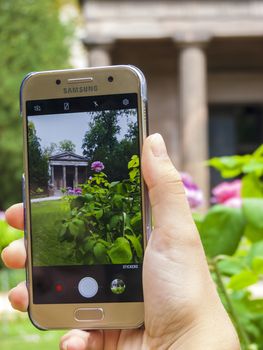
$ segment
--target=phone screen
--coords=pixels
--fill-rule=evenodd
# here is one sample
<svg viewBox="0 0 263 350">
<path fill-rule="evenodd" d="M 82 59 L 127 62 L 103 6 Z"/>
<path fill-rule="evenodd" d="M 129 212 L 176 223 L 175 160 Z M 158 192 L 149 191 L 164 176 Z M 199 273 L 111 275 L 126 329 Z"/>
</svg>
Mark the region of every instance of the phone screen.
<svg viewBox="0 0 263 350">
<path fill-rule="evenodd" d="M 30 227 L 33 283 L 33 302 L 37 304 L 70 303 L 143 302 L 142 283 L 143 238 L 141 182 L 140 171 L 140 156 L 138 122 L 138 95 L 134 94 L 125 94 L 31 101 L 26 101 L 28 165 L 28 184 L 30 200 L 30 213 L 31 223 Z"/>
</svg>

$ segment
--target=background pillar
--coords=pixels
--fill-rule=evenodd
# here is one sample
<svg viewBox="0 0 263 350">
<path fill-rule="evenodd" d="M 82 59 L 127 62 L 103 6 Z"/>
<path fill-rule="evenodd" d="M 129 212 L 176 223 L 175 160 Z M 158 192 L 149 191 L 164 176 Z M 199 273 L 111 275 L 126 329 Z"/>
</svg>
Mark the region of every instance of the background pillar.
<svg viewBox="0 0 263 350">
<path fill-rule="evenodd" d="M 111 53 L 112 45 L 110 44 L 88 44 L 87 47 L 88 48 L 88 52 L 89 66 L 93 67 L 100 66 L 107 66 L 112 64 Z"/>
<path fill-rule="evenodd" d="M 66 166 L 63 166 L 63 187 L 66 188 Z"/>
<path fill-rule="evenodd" d="M 205 47 L 208 38 L 206 35 L 201 41 L 194 38 L 181 38 L 178 40 L 179 48 L 179 101 L 180 123 L 180 145 L 182 157 L 182 167 L 183 171 L 187 172 L 192 176 L 194 180 L 203 191 L 206 202 L 205 206 L 208 206 L 209 190 L 209 168 L 205 166 L 205 162 L 208 158 L 208 113 L 207 90 L 207 65 Z"/>
</svg>

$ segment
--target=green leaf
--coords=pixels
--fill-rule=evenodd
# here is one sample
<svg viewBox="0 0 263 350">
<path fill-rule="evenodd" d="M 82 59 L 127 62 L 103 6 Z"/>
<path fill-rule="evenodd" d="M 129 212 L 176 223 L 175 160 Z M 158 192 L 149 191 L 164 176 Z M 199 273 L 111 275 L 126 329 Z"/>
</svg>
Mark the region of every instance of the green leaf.
<svg viewBox="0 0 263 350">
<path fill-rule="evenodd" d="M 105 246 L 105 247 L 109 247 L 110 245 L 110 243 L 105 240 L 104 240 L 100 238 L 96 241 L 99 242 Z"/>
<path fill-rule="evenodd" d="M 62 242 L 66 241 L 68 242 L 72 242 L 74 240 L 74 236 L 70 233 L 70 231 L 68 227 L 68 225 L 63 225 L 62 228 L 61 232 L 59 234 L 59 241 Z"/>
<path fill-rule="evenodd" d="M 87 193 L 83 196 L 85 200 L 86 203 L 87 201 L 87 203 L 93 200 L 94 196 L 92 194 L 88 193 Z"/>
<path fill-rule="evenodd" d="M 111 182 L 109 186 L 109 188 L 112 188 L 117 186 L 120 182 L 121 181 L 113 181 L 115 182 Z"/>
<path fill-rule="evenodd" d="M 71 210 L 75 208 L 79 209 L 83 206 L 85 202 L 85 198 L 81 196 L 79 196 L 75 198 L 70 202 L 70 208 Z"/>
<path fill-rule="evenodd" d="M 113 245 L 109 251 L 108 250 L 108 255 L 110 259 L 113 264 L 121 264 L 130 263 L 132 260 L 132 253 L 129 241 L 123 237 L 119 237 L 114 241 Z"/>
<path fill-rule="evenodd" d="M 263 230 L 261 229 L 259 229 L 250 224 L 251 225 L 247 224 L 245 228 L 244 234 L 251 242 L 255 242 L 259 241 L 263 239 Z"/>
<path fill-rule="evenodd" d="M 93 213 L 96 218 L 96 219 L 100 219 L 103 215 L 103 209 L 97 209 L 99 210 L 94 210 L 94 212 Z"/>
<path fill-rule="evenodd" d="M 263 274 L 263 255 L 262 257 L 256 256 L 252 261 L 252 268 L 253 272 L 257 273 L 258 274 Z"/>
<path fill-rule="evenodd" d="M 250 249 L 247 255 L 247 259 L 248 263 L 252 265 L 252 262 L 254 258 L 258 256 L 261 257 L 263 256 L 263 241 L 262 241 L 252 244 Z"/>
<path fill-rule="evenodd" d="M 259 158 L 259 157 L 263 158 L 263 144 L 261 144 L 255 151 L 253 154 L 253 157 Z"/>
<path fill-rule="evenodd" d="M 112 198 L 112 204 L 116 207 L 120 209 L 123 207 L 123 201 L 124 197 L 120 194 L 115 194 Z"/>
<path fill-rule="evenodd" d="M 83 221 L 84 220 L 77 219 L 73 219 L 69 224 L 68 226 L 70 233 L 74 236 L 80 235 L 85 233 L 85 225 Z"/>
<path fill-rule="evenodd" d="M 119 227 L 119 224 L 123 222 L 123 216 L 120 214 L 115 214 L 117 215 L 113 215 L 110 220 L 109 225 L 110 229 L 115 229 Z"/>
<path fill-rule="evenodd" d="M 242 180 L 241 195 L 244 198 L 258 198 L 256 197 L 262 198 L 263 196 L 263 184 L 261 180 L 254 174 L 250 174 L 243 176 Z"/>
<path fill-rule="evenodd" d="M 244 173 L 250 173 L 254 172 L 258 173 L 262 173 L 263 169 L 263 161 L 260 159 L 251 159 L 248 163 L 244 165 L 243 170 Z"/>
<path fill-rule="evenodd" d="M 192 213 L 193 218 L 196 225 L 198 231 L 200 232 L 201 230 L 201 226 L 204 220 L 204 217 L 206 217 L 202 214 L 194 212 L 195 213 Z"/>
<path fill-rule="evenodd" d="M 92 238 L 88 237 L 86 238 L 85 238 L 84 242 L 83 249 L 85 252 L 89 252 L 93 251 L 93 248 L 96 242 L 96 240 Z"/>
<path fill-rule="evenodd" d="M 253 299 L 255 300 L 250 300 L 247 304 L 248 307 L 251 312 L 260 314 L 261 315 L 262 315 L 263 305 L 263 299 Z"/>
<path fill-rule="evenodd" d="M 129 176 L 131 181 L 135 181 L 134 180 L 138 173 L 138 169 L 135 168 L 133 169 L 129 172 Z"/>
<path fill-rule="evenodd" d="M 134 249 L 138 258 L 141 259 L 143 254 L 143 251 L 141 242 L 138 238 L 138 237 L 134 235 L 130 235 L 126 234 L 125 237 L 131 242 Z"/>
<path fill-rule="evenodd" d="M 139 157 L 137 155 L 133 155 L 131 159 L 128 164 L 128 169 L 134 168 L 139 166 Z"/>
<path fill-rule="evenodd" d="M 8 225 L 6 221 L 4 220 L 0 220 L 0 251 L 10 243 L 14 240 L 23 237 L 23 231 L 18 230 Z"/>
<path fill-rule="evenodd" d="M 107 255 L 107 251 L 106 246 L 99 242 L 94 246 L 93 251 L 95 257 L 98 263 L 102 264 L 106 264 L 110 262 L 108 257 Z"/>
<path fill-rule="evenodd" d="M 221 273 L 227 276 L 230 276 L 235 275 L 239 273 L 247 267 L 243 260 L 239 259 L 241 258 L 233 257 L 229 257 L 225 259 L 218 262 L 218 266 Z"/>
<path fill-rule="evenodd" d="M 200 232 L 201 239 L 207 256 L 212 257 L 223 254 L 224 255 L 233 255 L 237 248 L 243 233 L 245 223 L 240 209 L 218 205 L 210 209 L 208 213 L 205 217 L 199 228 Z"/>
<path fill-rule="evenodd" d="M 130 223 L 132 227 L 135 232 L 140 232 L 142 229 L 142 222 L 141 211 L 139 211 L 131 218 Z"/>
<path fill-rule="evenodd" d="M 242 206 L 245 217 L 245 218 L 249 224 L 250 224 L 256 228 L 261 229 L 263 230 L 263 199 L 261 198 L 247 198 L 243 200 L 243 206 Z"/>
<path fill-rule="evenodd" d="M 235 177 L 239 175 L 243 172 L 243 165 L 247 163 L 251 158 L 251 156 L 250 155 L 246 155 L 244 156 L 228 156 L 217 158 L 213 158 L 208 161 L 208 164 L 218 170 L 224 178 L 230 178 Z"/>
<path fill-rule="evenodd" d="M 258 277 L 253 271 L 249 270 L 243 270 L 243 271 L 236 275 L 232 276 L 229 282 L 228 287 L 234 290 L 239 290 L 245 288 L 258 282 Z"/>
</svg>

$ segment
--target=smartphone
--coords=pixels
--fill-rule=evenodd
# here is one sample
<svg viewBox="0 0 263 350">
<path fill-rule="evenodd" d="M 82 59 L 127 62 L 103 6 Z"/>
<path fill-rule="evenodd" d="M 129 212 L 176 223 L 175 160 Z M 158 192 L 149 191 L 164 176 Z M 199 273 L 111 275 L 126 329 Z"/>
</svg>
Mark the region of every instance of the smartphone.
<svg viewBox="0 0 263 350">
<path fill-rule="evenodd" d="M 144 317 L 142 276 L 142 266 L 145 247 L 150 228 L 150 214 L 146 187 L 142 178 L 140 163 L 142 143 L 147 134 L 147 102 L 145 78 L 140 70 L 132 66 L 110 66 L 106 67 L 38 72 L 27 75 L 21 85 L 21 114 L 23 118 L 24 148 L 24 195 L 25 239 L 27 251 L 27 284 L 29 295 L 29 316 L 34 325 L 41 329 L 75 328 L 84 329 L 118 329 L 135 328 L 143 325 Z"/>
</svg>

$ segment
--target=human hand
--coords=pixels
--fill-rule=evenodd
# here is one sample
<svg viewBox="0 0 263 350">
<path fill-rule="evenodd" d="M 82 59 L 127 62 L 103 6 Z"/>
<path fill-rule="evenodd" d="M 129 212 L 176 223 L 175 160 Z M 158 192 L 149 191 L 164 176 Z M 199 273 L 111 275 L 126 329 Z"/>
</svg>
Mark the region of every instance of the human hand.
<svg viewBox="0 0 263 350">
<path fill-rule="evenodd" d="M 167 154 L 164 142 L 160 135 L 154 134 L 147 138 L 144 144 L 142 158 L 142 167 L 144 178 L 148 187 L 155 225 L 145 252 L 143 271 L 144 301 L 145 309 L 145 328 L 134 330 L 110 331 L 88 331 L 72 330 L 62 337 L 60 347 L 64 350 L 128 350 L 145 349 L 211 350 L 236 350 L 240 349 L 238 338 L 225 310 L 222 305 L 209 272 L 201 242 L 189 208 L 180 176 L 172 164 Z M 24 267 L 26 256 L 23 241 L 19 240 L 11 243 L 2 253 L 3 260 L 9 268 L 20 268 Z M 18 310 L 25 311 L 28 305 L 28 295 L 24 282 L 10 291 L 9 296 L 12 306 Z M 10 225 L 23 229 L 23 210 L 22 205 L 14 205 L 6 213 L 6 218 Z"/>
</svg>

